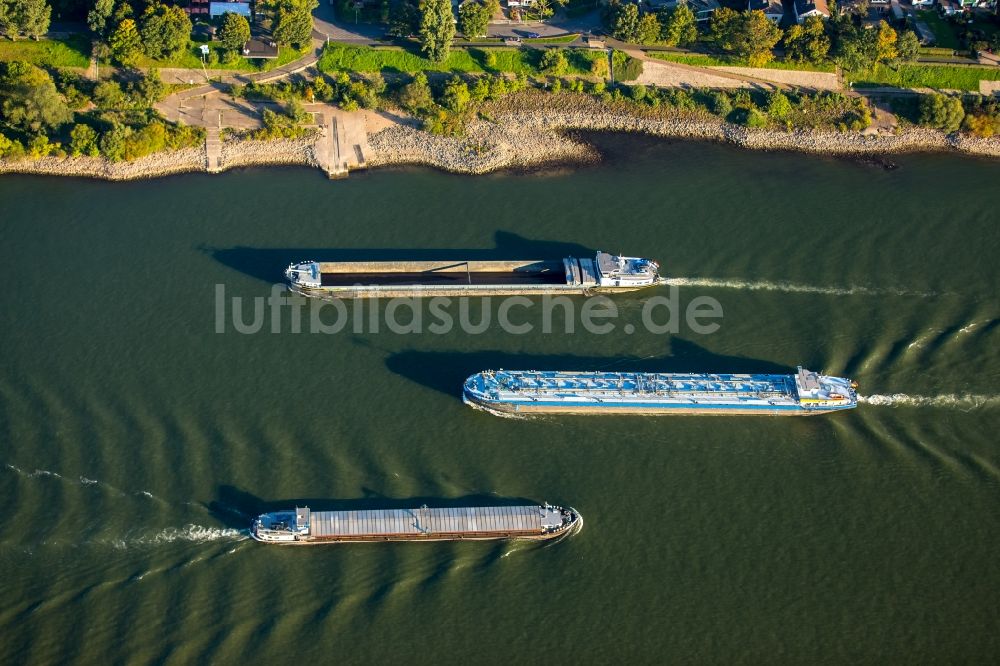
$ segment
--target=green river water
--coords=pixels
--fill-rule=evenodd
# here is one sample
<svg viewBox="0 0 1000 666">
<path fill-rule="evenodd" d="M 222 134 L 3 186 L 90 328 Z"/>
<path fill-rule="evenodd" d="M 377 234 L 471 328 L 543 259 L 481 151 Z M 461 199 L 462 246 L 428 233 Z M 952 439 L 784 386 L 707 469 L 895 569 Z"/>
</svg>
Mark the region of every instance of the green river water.
<svg viewBox="0 0 1000 666">
<path fill-rule="evenodd" d="M 126 183 L 6 176 L 0 179 L 0 308 L 0 499 L 5 511 L 1 541 L 0 663 L 732 663 L 989 663 L 1000 651 L 1000 208 L 1000 163 L 940 155 L 899 156 L 897 170 L 810 156 L 741 152 L 724 146 L 596 137 L 610 155 L 599 167 L 469 178 L 416 169 L 371 172 L 332 182 L 310 169 L 272 169 Z M 641 325 L 643 302 L 668 288 L 618 296 L 614 333 L 564 332 L 558 313 L 553 332 L 542 332 L 539 302 L 510 312 L 536 330 L 403 334 L 351 325 L 334 335 L 282 329 L 241 335 L 229 319 L 216 322 L 216 285 L 231 297 L 265 297 L 291 260 L 390 258 L 557 258 L 598 249 L 655 257 L 678 285 L 682 305 L 699 295 L 716 299 L 725 312 L 716 333 L 656 333 Z M 461 380 L 489 367 L 791 372 L 797 365 L 857 379 L 867 402 L 854 411 L 805 419 L 765 417 L 584 417 L 498 418 L 462 405 Z M 259 511 L 295 505 L 354 508 L 523 500 L 574 505 L 586 519 L 582 532 L 554 544 L 464 543 L 267 547 L 248 539 L 249 520 Z M 472 320 L 498 311 L 495 303 L 470 307 Z"/>
</svg>

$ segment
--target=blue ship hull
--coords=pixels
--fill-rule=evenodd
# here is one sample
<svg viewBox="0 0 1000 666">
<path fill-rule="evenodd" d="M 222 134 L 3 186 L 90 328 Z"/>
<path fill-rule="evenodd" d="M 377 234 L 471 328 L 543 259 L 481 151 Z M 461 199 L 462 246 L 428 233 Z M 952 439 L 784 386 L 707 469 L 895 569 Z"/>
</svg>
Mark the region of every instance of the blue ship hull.
<svg viewBox="0 0 1000 666">
<path fill-rule="evenodd" d="M 820 414 L 854 408 L 857 402 L 854 384 L 848 379 L 824 376 L 799 369 L 798 375 L 742 375 L 698 374 L 504 371 L 477 373 L 466 380 L 462 396 L 466 403 L 493 412 L 517 414 L 545 413 L 671 415 L 690 414 L 738 415 L 742 414 L 791 416 Z"/>
</svg>

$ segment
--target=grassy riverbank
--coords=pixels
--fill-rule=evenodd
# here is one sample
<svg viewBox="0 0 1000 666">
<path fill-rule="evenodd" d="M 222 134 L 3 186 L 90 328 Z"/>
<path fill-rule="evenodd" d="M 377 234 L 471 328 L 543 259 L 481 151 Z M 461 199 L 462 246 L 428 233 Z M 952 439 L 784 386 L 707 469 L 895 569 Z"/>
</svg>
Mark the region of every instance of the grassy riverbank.
<svg viewBox="0 0 1000 666">
<path fill-rule="evenodd" d="M 209 46 L 211 55 L 208 62 L 204 64 L 207 68 L 249 72 L 268 71 L 294 61 L 308 54 L 312 50 L 308 48 L 299 50 L 289 47 L 280 47 L 278 58 L 270 60 L 252 59 L 240 57 L 231 62 L 224 62 L 225 49 L 220 42 L 211 42 Z M 162 59 L 155 59 L 144 56 L 137 62 L 137 67 L 144 69 L 151 68 L 176 68 L 200 70 L 203 66 L 200 52 L 200 44 L 192 44 L 189 48 L 170 58 Z"/>
<path fill-rule="evenodd" d="M 866 72 L 845 72 L 845 79 L 858 87 L 891 86 L 907 88 L 927 88 L 978 91 L 980 80 L 995 81 L 1000 79 L 1000 68 L 966 66 L 921 64 L 913 65 L 901 65 L 895 68 L 880 64 Z"/>
<path fill-rule="evenodd" d="M 747 60 L 733 56 L 649 51 L 647 55 L 652 58 L 665 61 L 701 67 L 750 67 Z M 836 71 L 835 65 L 830 62 L 818 65 L 781 60 L 773 60 L 759 67 L 768 69 L 808 71 L 831 73 Z"/>
<path fill-rule="evenodd" d="M 90 41 L 82 35 L 74 35 L 64 39 L 45 39 L 36 41 L 25 39 L 16 41 L 0 40 L 0 61 L 22 61 L 41 66 L 56 67 L 86 68 L 89 64 Z"/>
<path fill-rule="evenodd" d="M 452 49 L 447 59 L 439 64 L 406 49 L 398 47 L 371 47 L 332 43 L 326 46 L 318 64 L 319 71 L 389 72 L 407 73 L 426 72 L 476 73 L 510 73 L 527 76 L 541 74 L 540 63 L 544 51 L 538 49 L 473 47 Z M 607 57 L 603 52 L 594 52 L 582 49 L 569 49 L 564 51 L 567 61 L 567 75 L 589 75 L 594 62 Z"/>
</svg>

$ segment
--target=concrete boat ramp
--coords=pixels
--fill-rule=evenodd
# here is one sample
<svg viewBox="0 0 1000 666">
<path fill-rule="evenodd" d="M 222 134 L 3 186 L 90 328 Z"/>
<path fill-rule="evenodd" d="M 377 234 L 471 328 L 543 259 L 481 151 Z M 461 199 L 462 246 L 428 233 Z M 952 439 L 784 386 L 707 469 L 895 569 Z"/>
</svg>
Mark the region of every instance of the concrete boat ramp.
<svg viewBox="0 0 1000 666">
<path fill-rule="evenodd" d="M 314 113 L 317 123 L 321 128 L 321 135 L 315 145 L 316 160 L 331 178 L 339 178 L 348 176 L 349 170 L 367 167 L 365 154 L 369 151 L 365 114 L 345 112 L 327 105 L 307 105 L 307 109 Z M 314 110 L 315 106 L 322 107 Z"/>
<path fill-rule="evenodd" d="M 179 95 L 156 107 L 168 120 L 206 128 L 206 148 L 208 172 L 221 172 L 227 168 L 223 149 L 222 128 L 248 130 L 260 128 L 263 109 L 270 108 L 280 112 L 280 105 L 269 103 L 253 103 L 219 94 L 212 88 L 209 92 L 185 97 Z M 369 114 L 362 111 L 347 112 L 328 104 L 306 104 L 304 109 L 312 115 L 314 121 L 308 124 L 317 129 L 318 133 L 313 149 L 316 162 L 332 179 L 346 177 L 349 171 L 368 167 L 366 157 L 370 152 L 367 127 Z"/>
</svg>

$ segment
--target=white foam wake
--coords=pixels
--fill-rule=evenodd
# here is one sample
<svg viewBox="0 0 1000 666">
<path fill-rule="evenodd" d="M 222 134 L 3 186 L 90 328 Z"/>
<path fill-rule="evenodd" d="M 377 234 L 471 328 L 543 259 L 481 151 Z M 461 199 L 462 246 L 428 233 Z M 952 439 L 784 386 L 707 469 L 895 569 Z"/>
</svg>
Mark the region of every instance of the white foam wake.
<svg viewBox="0 0 1000 666">
<path fill-rule="evenodd" d="M 167 528 L 148 538 L 147 542 L 154 544 L 169 543 L 178 541 L 201 542 L 224 540 L 243 540 L 249 538 L 249 531 L 245 529 L 221 528 L 213 528 L 190 524 L 180 528 Z"/>
<path fill-rule="evenodd" d="M 839 287 L 802 284 L 783 281 L 752 281 L 736 279 L 702 278 L 693 278 L 674 277 L 665 279 L 667 284 L 675 286 L 697 286 L 713 288 L 726 288 L 756 291 L 776 291 L 792 293 L 809 293 L 844 296 L 851 295 L 872 295 L 931 296 L 935 294 L 924 292 L 915 292 L 903 290 L 857 286 Z"/>
<path fill-rule="evenodd" d="M 501 411 L 492 409 L 483 405 L 467 400 L 463 396 L 463 402 L 468 406 L 476 410 L 485 412 L 498 417 L 503 418 L 519 420 L 530 419 L 529 415 Z"/>
<path fill-rule="evenodd" d="M 967 410 L 1000 406 L 1000 396 L 964 394 L 946 394 L 934 396 L 925 396 L 898 393 L 894 394 L 878 394 L 858 397 L 858 403 L 879 406 L 909 406 L 950 408 Z"/>
</svg>

